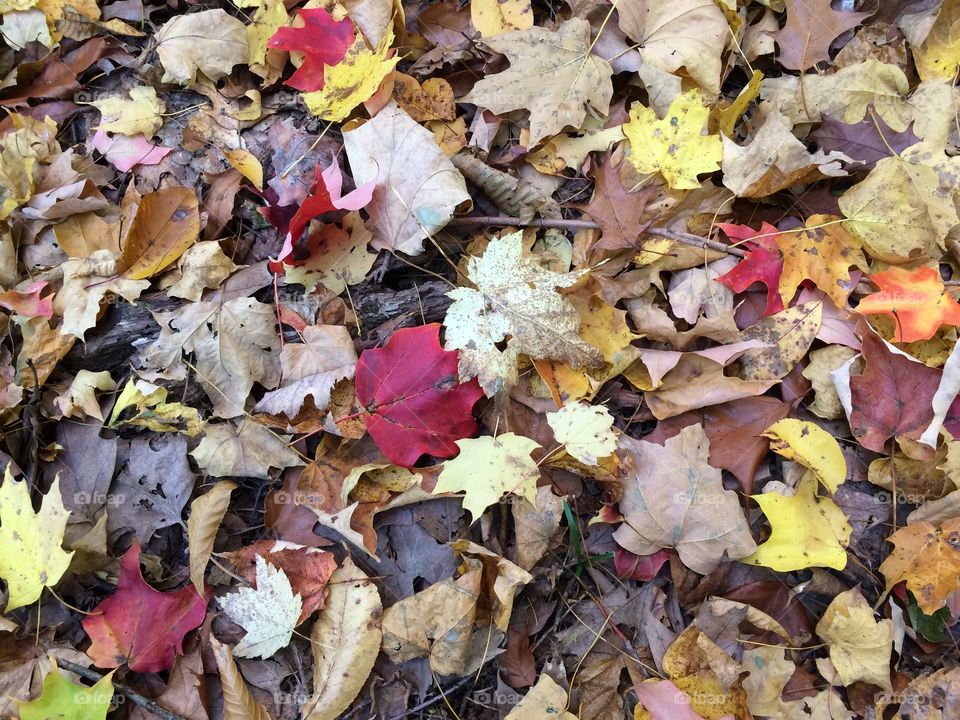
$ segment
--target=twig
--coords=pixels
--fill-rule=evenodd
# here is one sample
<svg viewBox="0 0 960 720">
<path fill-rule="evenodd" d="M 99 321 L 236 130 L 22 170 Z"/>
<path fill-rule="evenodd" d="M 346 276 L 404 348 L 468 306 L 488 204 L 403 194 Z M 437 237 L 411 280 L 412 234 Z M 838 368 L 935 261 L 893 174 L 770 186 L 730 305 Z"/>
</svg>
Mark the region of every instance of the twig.
<svg viewBox="0 0 960 720">
<path fill-rule="evenodd" d="M 466 676 L 445 690 L 441 690 L 437 695 L 409 709 L 402 714 L 390 718 L 390 720 L 402 720 L 413 714 L 433 705 L 446 696 L 454 692 L 472 680 L 472 674 Z"/>
<path fill-rule="evenodd" d="M 114 689 L 134 703 L 150 712 L 163 720 L 189 720 L 189 719 L 162 706 L 156 702 L 141 695 L 128 686 L 114 681 L 113 685 Z M 97 682 L 103 679 L 102 674 L 61 658 L 57 658 L 57 666 L 91 681 Z"/>
<path fill-rule="evenodd" d="M 554 219 L 550 218 L 534 219 L 526 222 L 519 218 L 507 216 L 472 216 L 470 217 L 455 218 L 448 224 L 454 226 L 461 225 L 487 225 L 552 228 L 561 229 L 601 229 L 598 223 L 588 220 L 576 219 Z M 739 257 L 744 257 L 744 251 L 740 248 L 728 246 L 722 243 L 700 236 L 659 227 L 645 227 L 640 232 L 647 234 L 667 238 L 691 246 L 710 249 Z"/>
</svg>

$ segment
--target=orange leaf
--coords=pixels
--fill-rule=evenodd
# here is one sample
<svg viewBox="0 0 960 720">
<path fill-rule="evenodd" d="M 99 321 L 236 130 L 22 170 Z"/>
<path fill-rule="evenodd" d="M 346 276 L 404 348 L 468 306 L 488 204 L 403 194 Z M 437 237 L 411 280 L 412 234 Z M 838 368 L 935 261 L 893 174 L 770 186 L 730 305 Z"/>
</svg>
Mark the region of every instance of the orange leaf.
<svg viewBox="0 0 960 720">
<path fill-rule="evenodd" d="M 896 342 L 909 342 L 932 339 L 941 325 L 960 325 L 960 304 L 945 292 L 944 286 L 937 270 L 929 267 L 922 267 L 912 271 L 894 267 L 868 276 L 882 290 L 863 298 L 856 309 L 863 314 L 886 314 L 894 317 L 896 330 L 894 338 Z"/>
</svg>

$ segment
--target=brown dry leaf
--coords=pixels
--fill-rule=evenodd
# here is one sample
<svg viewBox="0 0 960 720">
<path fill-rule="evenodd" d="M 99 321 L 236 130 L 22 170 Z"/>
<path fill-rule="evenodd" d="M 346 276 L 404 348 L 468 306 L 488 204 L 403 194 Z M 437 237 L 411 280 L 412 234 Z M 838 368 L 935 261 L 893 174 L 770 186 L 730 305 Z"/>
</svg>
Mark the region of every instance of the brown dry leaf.
<svg viewBox="0 0 960 720">
<path fill-rule="evenodd" d="M 709 465 L 709 442 L 701 425 L 690 425 L 661 445 L 621 436 L 621 447 L 632 463 L 636 477 L 625 482 L 624 493 L 619 505 L 625 521 L 614 534 L 619 545 L 638 555 L 649 555 L 662 548 L 675 548 L 685 565 L 702 575 L 711 572 L 724 557 L 738 559 L 752 554 L 756 547 L 736 494 L 723 488 L 720 471 Z"/>
<path fill-rule="evenodd" d="M 220 676 L 223 690 L 224 705 L 223 710 L 225 720 L 272 720 L 265 708 L 254 700 L 234 660 L 230 647 L 221 643 L 211 634 L 210 643 Z"/>
<path fill-rule="evenodd" d="M 393 98 L 397 103 L 414 121 L 421 123 L 433 120 L 453 121 L 456 115 L 453 90 L 448 81 L 441 78 L 430 78 L 421 83 L 411 76 L 395 71 L 393 75 Z"/>
<path fill-rule="evenodd" d="M 171 265 L 198 239 L 200 223 L 198 198 L 192 190 L 183 187 L 158 190 L 142 197 L 123 245 L 122 254 L 118 261 L 118 271 L 129 280 L 141 280 L 150 278 Z"/>
<path fill-rule="evenodd" d="M 208 492 L 194 500 L 191 504 L 187 527 L 191 580 L 199 593 L 204 593 L 204 577 L 207 564 L 212 553 L 218 530 L 228 507 L 231 494 L 238 486 L 231 481 L 219 481 Z"/>
<path fill-rule="evenodd" d="M 832 8 L 830 0 L 785 0 L 787 11 L 787 24 L 777 32 L 772 34 L 779 47 L 777 61 L 785 67 L 795 70 L 806 70 L 820 62 L 829 60 L 829 50 L 834 39 L 872 15 L 874 11 L 866 12 L 840 12 Z"/>
<path fill-rule="evenodd" d="M 944 521 L 937 527 L 927 522 L 912 523 L 896 531 L 887 540 L 895 546 L 892 553 L 884 560 L 879 569 L 885 578 L 888 592 L 900 581 L 905 581 L 908 589 L 913 593 L 921 610 L 926 614 L 931 615 L 943 607 L 948 596 L 957 589 L 960 582 L 960 518 L 952 518 Z"/>
<path fill-rule="evenodd" d="M 793 307 L 763 319 L 743 332 L 744 339 L 755 339 L 767 344 L 767 348 L 746 350 L 740 357 L 740 378 L 746 381 L 762 382 L 778 380 L 786 376 L 806 354 L 820 329 L 823 309 L 823 302 L 810 302 Z"/>
</svg>

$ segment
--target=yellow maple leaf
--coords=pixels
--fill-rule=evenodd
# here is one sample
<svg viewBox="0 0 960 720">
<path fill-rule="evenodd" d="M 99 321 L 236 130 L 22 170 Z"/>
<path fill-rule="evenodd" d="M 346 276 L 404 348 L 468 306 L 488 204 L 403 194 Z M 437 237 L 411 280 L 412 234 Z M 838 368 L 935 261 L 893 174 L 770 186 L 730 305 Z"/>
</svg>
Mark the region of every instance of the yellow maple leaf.
<svg viewBox="0 0 960 720">
<path fill-rule="evenodd" d="M 807 472 L 801 480 L 794 495 L 784 495 L 777 492 L 769 492 L 752 496 L 771 523 L 771 536 L 751 556 L 741 559 L 743 563 L 768 567 L 779 572 L 788 572 L 813 567 L 828 567 L 842 571 L 847 563 L 846 549 L 852 530 L 842 510 L 829 498 L 816 496 L 818 480 L 813 472 Z"/>
<path fill-rule="evenodd" d="M 894 551 L 884 560 L 879 569 L 885 578 L 888 593 L 900 581 L 905 581 L 908 590 L 913 593 L 920 608 L 925 614 L 932 615 L 944 606 L 949 595 L 957 590 L 960 583 L 960 550 L 957 546 L 957 539 L 960 535 L 960 518 L 949 518 L 937 526 L 927 522 L 917 522 L 909 524 L 889 536 L 888 541 L 894 545 Z"/>
<path fill-rule="evenodd" d="M 846 687 L 859 680 L 891 690 L 890 663 L 893 646 L 893 621 L 888 619 L 876 621 L 874 611 L 864 598 L 859 588 L 855 587 L 836 596 L 830 604 L 816 627 L 816 633 L 829 644 L 830 660 L 841 683 Z"/>
<path fill-rule="evenodd" d="M 471 19 L 475 27 L 482 37 L 489 37 L 497 35 L 513 30 L 524 30 L 532 27 L 534 18 L 530 0 L 475 0 L 470 3 Z"/>
<path fill-rule="evenodd" d="M 629 122 L 623 126 L 623 131 L 630 143 L 631 150 L 628 159 L 638 172 L 646 174 L 660 172 L 671 188 L 690 189 L 700 187 L 697 174 L 714 172 L 719 169 L 723 148 L 720 135 L 703 135 L 710 111 L 704 106 L 700 89 L 694 89 L 679 95 L 671 104 L 665 117 L 661 121 L 652 109 L 635 102 L 631 109 Z"/>
<path fill-rule="evenodd" d="M 288 17 L 286 9 L 282 0 L 261 0 L 249 26 L 247 26 L 248 52 L 249 65 L 256 65 L 263 64 L 266 60 L 268 48 L 267 44 L 270 38 L 279 28 L 287 23 Z"/>
<path fill-rule="evenodd" d="M 164 102 L 158 98 L 155 88 L 149 86 L 140 86 L 129 89 L 130 100 L 120 97 L 111 97 L 89 103 L 101 112 L 101 122 L 95 129 L 131 136 L 142 134 L 148 138 L 152 137 L 163 124 Z"/>
<path fill-rule="evenodd" d="M 791 418 L 778 421 L 766 429 L 763 436 L 771 439 L 770 449 L 784 457 L 800 463 L 813 471 L 819 481 L 832 493 L 846 480 L 846 463 L 839 445 L 833 436 L 814 423 Z"/>
<path fill-rule="evenodd" d="M 785 304 L 789 304 L 802 282 L 807 279 L 811 280 L 832 299 L 836 307 L 845 307 L 854 284 L 851 280 L 849 270 L 851 266 L 867 267 L 858 239 L 835 222 L 840 219 L 829 215 L 813 215 L 806 220 L 806 227 L 776 235 L 775 240 L 784 257 L 784 269 L 780 279 L 779 292 Z"/>
<path fill-rule="evenodd" d="M 305 93 L 301 96 L 311 113 L 323 119 L 335 122 L 341 122 L 346 119 L 353 109 L 373 96 L 386 76 L 392 71 L 400 57 L 387 58 L 394 37 L 392 26 L 388 26 L 376 50 L 370 50 L 359 34 L 338 65 L 324 67 L 324 87 L 320 90 Z"/>
<path fill-rule="evenodd" d="M 960 0 L 945 0 L 928 35 L 919 46 L 914 47 L 913 54 L 919 76 L 923 80 L 946 80 L 953 83 L 960 65 Z"/>
<path fill-rule="evenodd" d="M 0 491 L 0 576 L 6 581 L 9 597 L 5 612 L 31 604 L 39 598 L 44 587 L 51 587 L 57 583 L 69 566 L 73 553 L 64 551 L 61 546 L 69 514 L 63 505 L 59 485 L 59 477 L 55 478 L 48 493 L 44 496 L 39 513 L 34 513 L 26 481 L 14 481 L 8 465 Z"/>
<path fill-rule="evenodd" d="M 524 497 L 532 504 L 536 504 L 536 486 L 540 473 L 537 465 L 530 456 L 530 452 L 542 446 L 531 439 L 511 433 L 504 433 L 495 438 L 488 436 L 458 440 L 459 456 L 446 462 L 439 476 L 434 492 L 464 492 L 463 506 L 475 519 L 508 492 Z"/>
</svg>

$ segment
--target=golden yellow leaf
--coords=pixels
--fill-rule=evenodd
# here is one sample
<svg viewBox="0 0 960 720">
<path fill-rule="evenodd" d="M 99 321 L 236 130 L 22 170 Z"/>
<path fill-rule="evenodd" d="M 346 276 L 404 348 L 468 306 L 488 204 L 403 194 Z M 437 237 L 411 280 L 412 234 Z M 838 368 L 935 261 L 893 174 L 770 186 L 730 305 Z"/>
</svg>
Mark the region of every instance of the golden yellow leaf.
<svg viewBox="0 0 960 720">
<path fill-rule="evenodd" d="M 644 174 L 661 173 L 671 188 L 692 189 L 700 186 L 697 174 L 715 172 L 719 167 L 723 152 L 723 145 L 719 135 L 703 135 L 710 110 L 703 104 L 700 90 L 691 90 L 676 97 L 662 121 L 653 110 L 635 102 L 630 111 L 630 120 L 622 129 L 630 144 L 629 161 L 638 172 Z"/>
<path fill-rule="evenodd" d="M 960 518 L 952 518 L 944 521 L 939 527 L 927 522 L 912 523 L 890 535 L 888 541 L 894 545 L 894 550 L 880 565 L 880 572 L 884 575 L 888 592 L 900 581 L 905 581 L 907 587 L 914 595 L 921 610 L 926 614 L 931 615 L 944 606 L 948 596 L 960 587 Z"/>
<path fill-rule="evenodd" d="M 817 478 L 831 494 L 846 480 L 847 471 L 846 462 L 838 442 L 821 427 L 811 422 L 790 418 L 779 421 L 767 428 L 763 435 L 771 440 L 770 449 L 784 457 L 795 461 L 812 470 Z"/>
<path fill-rule="evenodd" d="M 237 149 L 229 150 L 225 149 L 223 152 L 229 163 L 259 190 L 262 190 L 263 184 L 263 168 L 261 163 L 253 154 L 246 150 L 242 149 Z"/>
<path fill-rule="evenodd" d="M 111 97 L 90 102 L 101 112 L 101 122 L 95 129 L 131 136 L 141 134 L 148 138 L 152 137 L 163 124 L 162 115 L 165 111 L 165 105 L 158 97 L 155 89 L 150 86 L 140 86 L 129 89 L 130 100 L 119 97 Z"/>
<path fill-rule="evenodd" d="M 945 0 L 937 13 L 936 19 L 928 35 L 920 45 L 913 48 L 913 55 L 921 80 L 935 79 L 946 80 L 954 84 L 960 64 L 960 0 Z"/>
<path fill-rule="evenodd" d="M 533 11 L 529 0 L 474 0 L 470 3 L 471 17 L 474 26 L 483 38 L 487 38 L 513 30 L 524 30 L 533 26 Z"/>
<path fill-rule="evenodd" d="M 816 627 L 816 632 L 829 646 L 830 660 L 842 684 L 847 687 L 858 680 L 891 690 L 890 669 L 894 632 L 893 621 L 888 619 L 876 621 L 874 611 L 864 598 L 859 588 L 855 587 L 836 596 L 827 608 Z M 825 675 L 829 682 L 833 679 Z"/>
<path fill-rule="evenodd" d="M 118 270 L 128 279 L 137 280 L 150 278 L 171 265 L 197 240 L 199 233 L 199 209 L 198 198 L 192 189 L 181 187 L 161 189 L 143 196 L 124 244 Z"/>
<path fill-rule="evenodd" d="M 215 539 L 221 523 L 228 507 L 232 491 L 238 487 L 235 483 L 228 481 L 219 481 L 208 492 L 192 501 L 187 525 L 189 553 L 190 577 L 198 593 L 204 594 L 204 576 L 207 563 L 213 551 Z"/>
</svg>

